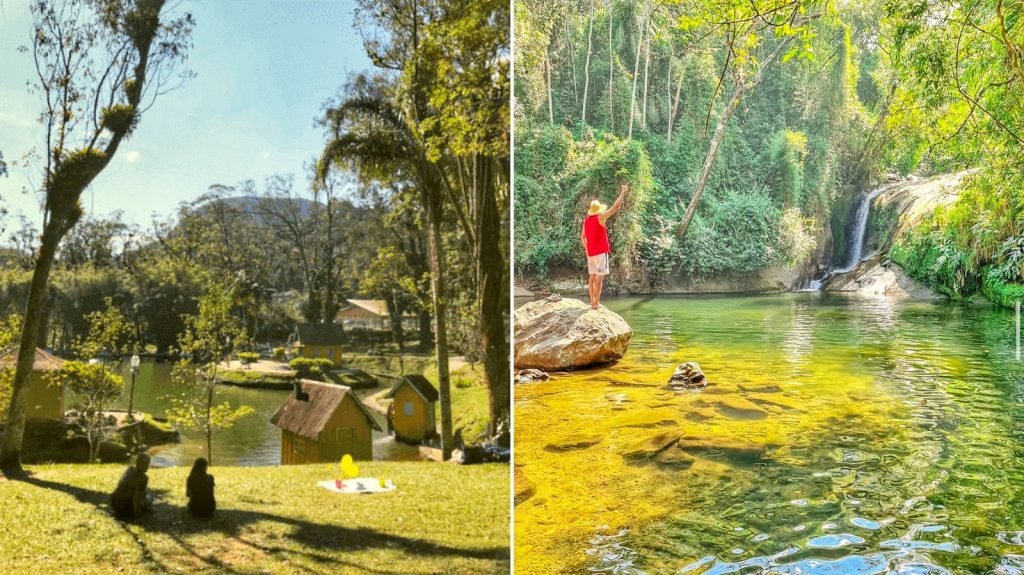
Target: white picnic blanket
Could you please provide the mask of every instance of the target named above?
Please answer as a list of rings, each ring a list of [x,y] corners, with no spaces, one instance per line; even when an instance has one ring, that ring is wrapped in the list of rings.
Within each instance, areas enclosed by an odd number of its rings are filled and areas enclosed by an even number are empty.
[[[329,491],[336,493],[350,493],[365,494],[386,492],[396,490],[395,484],[389,480],[382,487],[381,482],[378,478],[369,478],[359,477],[344,480],[339,488],[334,480],[323,481],[319,481],[317,485]]]

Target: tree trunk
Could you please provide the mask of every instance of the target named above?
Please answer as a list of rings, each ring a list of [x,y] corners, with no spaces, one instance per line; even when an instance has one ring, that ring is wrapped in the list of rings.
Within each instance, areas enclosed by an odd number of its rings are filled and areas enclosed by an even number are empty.
[[[208,382],[208,398],[206,410],[206,431],[207,453],[207,459],[208,465],[213,466],[212,451],[212,429],[211,414],[214,391],[214,386],[213,382]]]
[[[442,460],[449,460],[452,452],[452,418],[448,352],[447,345],[447,306],[444,294],[444,262],[441,254],[442,246],[441,229],[443,224],[441,211],[440,184],[434,182],[434,189],[424,190],[424,202],[427,206],[428,224],[429,228],[428,249],[431,272],[431,282],[435,329],[435,355],[437,363],[441,414],[441,438]]]
[[[641,18],[640,35],[637,45],[633,75],[633,80],[631,94],[631,99],[629,111],[629,117],[627,139],[631,139],[633,130],[635,111],[637,82],[639,77],[639,65],[645,31],[644,23],[646,22],[646,14]]]
[[[592,48],[592,38],[594,19],[594,0],[592,0],[591,5],[590,22],[589,26],[587,52],[585,68],[585,81],[583,95],[582,116],[582,120],[585,125],[587,121],[586,116],[588,96],[589,80],[589,67]]]
[[[426,351],[433,347],[432,322],[432,318],[427,310],[424,309],[419,312],[419,349],[422,351]]]
[[[477,283],[479,291],[480,342],[489,394],[490,436],[495,437],[500,430],[508,430],[510,402],[510,375],[508,337],[504,319],[508,311],[509,299],[508,295],[509,284],[507,260],[500,254],[501,240],[501,221],[495,187],[496,179],[492,177],[491,164],[488,158],[477,158],[478,168],[477,203],[480,208],[476,262]]]
[[[674,101],[671,105],[669,114],[667,140],[671,144],[672,132],[672,127],[674,118],[678,111],[679,102],[681,91],[682,83],[684,75],[682,70],[680,70],[679,79],[678,77]]]
[[[392,336],[398,348],[398,352],[402,352],[404,348],[404,339],[402,321],[402,311],[400,307],[399,298],[396,292],[392,291],[391,298],[387,299],[389,315],[391,323]]]
[[[608,91],[609,109],[609,119],[610,131],[614,134],[614,98],[613,79],[614,65],[613,30],[613,5],[610,1],[609,6],[608,26],[609,36],[608,50],[609,52],[609,87]]]
[[[569,27],[569,21],[567,18],[565,27],[566,37],[566,44],[569,51],[572,68],[573,76],[574,100],[579,105],[578,81],[577,76],[577,69],[575,59],[575,51],[571,39],[571,33]]]
[[[695,187],[694,194],[689,203],[683,219],[677,231],[678,238],[684,237],[701,198],[704,189],[713,167],[717,156],[718,149],[724,136],[727,124],[737,108],[745,92],[745,86],[741,75],[737,74],[734,78],[734,86],[733,93],[727,106],[722,115],[717,122],[716,128],[710,143],[700,176]]]
[[[754,88],[761,80],[764,70],[768,67],[787,45],[792,37],[788,37],[776,45],[772,52],[761,61],[749,84],[740,71],[733,71],[733,93],[723,114],[719,119],[708,150],[701,174],[696,185],[695,190],[682,221],[678,227],[677,234],[679,238],[684,237],[695,212],[717,156],[717,152],[723,138],[728,123],[746,92]]]
[[[45,295],[48,279],[57,247],[62,236],[59,216],[54,213],[45,227],[38,256],[30,286],[23,322],[21,338],[7,419],[7,424],[0,453],[0,470],[9,477],[23,475],[20,459],[24,434],[28,385],[34,362],[36,344],[39,334],[41,319],[45,314],[42,306]]]
[[[641,118],[641,126],[643,130],[647,130],[646,116],[648,96],[649,76],[649,71],[651,44],[652,25],[649,18],[645,27],[646,37],[645,63],[644,72],[644,79],[643,98]]]
[[[547,49],[545,52],[545,67],[547,86],[547,94],[549,113],[549,123],[554,125],[553,116],[552,94],[551,77],[551,71],[550,58]]]

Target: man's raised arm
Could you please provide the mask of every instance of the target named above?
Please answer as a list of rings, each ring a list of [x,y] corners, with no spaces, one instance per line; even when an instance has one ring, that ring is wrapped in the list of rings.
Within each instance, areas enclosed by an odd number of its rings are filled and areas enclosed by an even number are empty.
[[[620,209],[626,193],[629,187],[629,183],[623,183],[620,189],[620,193],[616,200],[611,207],[600,215],[600,220],[602,224],[609,218],[614,215]]]

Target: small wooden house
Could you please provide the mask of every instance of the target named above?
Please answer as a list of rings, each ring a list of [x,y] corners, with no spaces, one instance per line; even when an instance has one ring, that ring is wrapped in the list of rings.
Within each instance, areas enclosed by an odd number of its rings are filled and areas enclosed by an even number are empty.
[[[405,375],[389,391],[385,397],[393,400],[389,413],[390,425],[398,439],[414,442],[419,442],[436,434],[435,405],[439,397],[437,389],[422,375]]]
[[[383,300],[348,299],[345,307],[339,310],[336,316],[337,321],[342,322],[347,328],[377,331],[391,331],[391,316],[388,310],[387,303]],[[407,331],[418,329],[418,318],[414,313],[407,312],[402,315],[403,328]]]
[[[33,368],[29,378],[29,384],[26,396],[26,409],[25,413],[27,418],[35,418],[62,419],[65,412],[64,390],[62,386],[52,385],[47,381],[47,374],[60,369],[64,361],[36,347]],[[0,357],[0,369],[15,369],[17,360],[17,349]]]
[[[358,460],[372,460],[372,431],[381,429],[372,416],[348,387],[338,385],[307,380],[302,380],[296,383],[292,394],[271,418],[271,422],[282,430],[281,452],[281,465],[326,462],[338,462],[346,453]]]
[[[336,324],[298,324],[293,335],[293,341],[296,348],[298,357],[311,358],[325,358],[331,360],[336,366],[340,366],[342,361],[342,345],[344,341],[344,334],[341,326]]]

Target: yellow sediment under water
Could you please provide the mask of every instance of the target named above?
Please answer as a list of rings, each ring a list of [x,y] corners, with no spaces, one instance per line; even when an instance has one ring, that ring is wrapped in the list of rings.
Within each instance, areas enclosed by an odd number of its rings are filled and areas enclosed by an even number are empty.
[[[1013,555],[997,542],[1022,528],[1018,512],[991,513],[1024,482],[1018,435],[1024,436],[1024,413],[1006,387],[1020,382],[1021,369],[1012,359],[1012,316],[999,309],[928,303],[900,303],[816,294],[792,294],[775,296],[623,298],[605,302],[635,329],[628,355],[615,365],[554,375],[550,381],[515,386],[515,459],[518,493],[515,514],[516,573],[802,573],[972,572],[981,565],[992,571]],[[698,361],[711,383],[703,391],[673,391],[665,386],[677,364]]]

